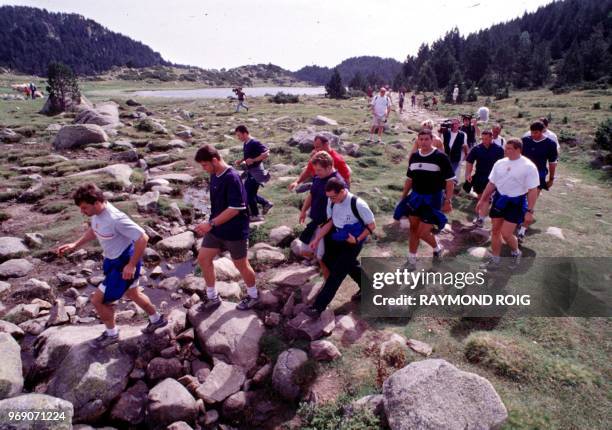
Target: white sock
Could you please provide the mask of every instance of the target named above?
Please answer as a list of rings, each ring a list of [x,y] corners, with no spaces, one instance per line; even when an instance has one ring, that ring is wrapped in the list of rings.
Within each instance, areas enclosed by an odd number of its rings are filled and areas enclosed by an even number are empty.
[[[525,234],[526,232],[526,227],[522,226],[519,229],[518,233],[521,234]]]
[[[512,256],[517,256],[522,254],[522,252],[521,251],[517,249],[518,250],[514,250],[511,252]]]
[[[217,298],[217,294],[218,294],[215,287],[208,287],[207,285],[206,291],[207,297],[209,300],[213,300]]]
[[[435,249],[434,247],[434,252],[440,252],[442,249],[442,247],[438,244],[437,243]]]
[[[409,262],[414,263],[416,263],[417,259],[417,254],[415,253],[410,253],[409,252],[408,257]]]
[[[258,298],[258,291],[256,286],[251,286],[253,287],[247,287],[247,292],[249,296],[250,297],[254,299]]]
[[[156,323],[160,320],[161,316],[158,312],[156,312],[152,315],[149,315],[149,319],[151,323]]]
[[[115,336],[118,335],[118,328],[116,327],[112,328],[107,328],[106,331],[107,335],[111,336]]]

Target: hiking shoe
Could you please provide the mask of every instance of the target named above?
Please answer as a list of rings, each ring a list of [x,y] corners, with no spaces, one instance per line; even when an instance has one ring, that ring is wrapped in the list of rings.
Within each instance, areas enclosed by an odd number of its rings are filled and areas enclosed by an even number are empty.
[[[299,194],[300,193],[304,193],[310,191],[311,187],[312,187],[312,183],[302,183],[295,188],[295,192]]]
[[[409,259],[408,258],[406,262],[402,268],[410,272],[416,270],[416,261],[413,262]]]
[[[149,324],[141,330],[143,333],[148,334],[155,332],[156,329],[166,326],[168,322],[164,315],[162,314],[156,323],[149,322]]]
[[[361,301],[362,296],[361,291],[360,289],[358,292],[352,295],[351,300],[352,301]]]
[[[433,251],[433,262],[436,263],[440,263],[443,257],[444,248],[441,248],[440,251]]]
[[[265,204],[262,209],[262,214],[265,215],[274,207],[274,204],[272,202],[268,202],[270,203]]]
[[[99,348],[103,348],[118,342],[119,340],[119,334],[113,335],[109,335],[106,331],[102,331],[104,332],[98,337],[90,341],[90,346],[97,349]]]
[[[520,252],[516,254],[513,254],[512,256],[512,260],[509,266],[507,266],[511,269],[515,269],[520,265],[522,257],[522,253]]]
[[[477,217],[474,221],[473,224],[475,227],[479,228],[483,228],[484,226],[484,218]]]
[[[320,311],[315,308],[311,306],[302,311],[304,314],[313,319],[316,319],[320,317],[321,313]]]
[[[264,221],[264,217],[261,215],[254,215],[249,217],[249,222],[251,223]]]
[[[253,298],[247,295],[240,301],[236,307],[236,309],[241,310],[248,310],[252,308],[258,304],[259,302],[259,298]]]
[[[200,311],[208,311],[213,310],[217,308],[221,305],[222,301],[219,295],[217,293],[217,295],[214,299],[210,299],[206,298],[200,305],[198,309]]]
[[[522,244],[524,242],[525,238],[525,233],[519,232],[517,234],[517,239],[519,244]]]
[[[483,270],[492,271],[499,270],[501,267],[501,260],[497,261],[491,256],[484,262],[479,266],[479,269]]]

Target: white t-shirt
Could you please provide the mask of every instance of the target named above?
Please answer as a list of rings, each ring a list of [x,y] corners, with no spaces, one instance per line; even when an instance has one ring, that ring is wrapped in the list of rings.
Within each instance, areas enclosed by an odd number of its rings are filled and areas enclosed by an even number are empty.
[[[327,213],[328,218],[332,218],[334,226],[338,228],[342,228],[346,225],[354,224],[360,221],[355,216],[351,208],[351,198],[354,195],[347,191],[347,196],[341,203],[335,203],[333,209],[333,215],[332,213],[331,202],[328,198]],[[360,198],[358,198],[356,202],[357,211],[366,225],[374,222],[374,215],[365,201]]]
[[[387,96],[375,95],[372,101],[372,105],[374,109],[374,114],[379,117],[385,116],[387,114],[387,110],[390,105],[390,101]]]
[[[511,160],[507,157],[497,161],[494,165],[489,177],[489,181],[495,185],[498,192],[509,197],[517,197],[525,194],[531,189],[535,188],[540,185],[539,174],[534,162],[523,156],[516,160]]]
[[[499,137],[492,139],[492,142],[503,148],[505,144],[505,139],[500,135],[497,136]]]
[[[103,250],[104,257],[110,259],[118,258],[129,245],[140,238],[145,231],[126,215],[107,201],[105,210],[100,215],[94,215],[91,219],[91,226]]]

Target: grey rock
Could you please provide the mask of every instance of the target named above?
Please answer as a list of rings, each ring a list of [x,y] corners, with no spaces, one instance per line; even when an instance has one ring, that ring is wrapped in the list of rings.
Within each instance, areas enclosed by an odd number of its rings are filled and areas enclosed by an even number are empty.
[[[196,395],[207,403],[212,404],[224,401],[226,398],[239,391],[246,379],[245,373],[241,367],[228,364],[218,361],[204,382],[196,391]]]
[[[190,424],[194,424],[197,414],[196,401],[186,388],[182,386],[179,382],[171,378],[167,378],[159,383],[149,391],[148,397],[147,420],[150,429],[164,429],[169,425],[177,421],[183,421]]]
[[[292,401],[299,398],[301,393],[301,387],[294,382],[294,373],[304,363],[308,360],[307,354],[303,350],[292,348],[280,354],[274,367],[272,378],[273,388],[284,398]]]
[[[8,333],[0,333],[0,357],[2,357],[2,364],[0,367],[0,400],[18,395],[23,390],[24,381],[22,371],[21,348],[15,339]]]
[[[14,259],[23,257],[29,254],[29,250],[20,238],[7,236],[2,236],[4,237],[0,237],[0,262],[2,262],[10,259]]]
[[[57,134],[53,143],[53,147],[57,150],[74,149],[90,144],[96,143],[100,143],[108,141],[108,137],[106,133],[99,125],[91,124],[77,124],[73,125],[64,125]]]

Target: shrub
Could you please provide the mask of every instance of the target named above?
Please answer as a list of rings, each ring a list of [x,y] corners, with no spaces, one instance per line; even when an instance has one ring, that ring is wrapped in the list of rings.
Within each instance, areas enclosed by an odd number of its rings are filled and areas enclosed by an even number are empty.
[[[0,212],[0,222],[3,222],[8,220],[9,218],[10,220],[10,215],[4,212]]]
[[[271,97],[268,98],[269,102],[271,102],[279,104],[298,103],[299,101],[299,96],[297,95],[287,94],[283,92],[278,92],[277,94]]]
[[[355,411],[349,416],[345,416],[343,409],[345,405],[349,403],[350,398],[344,397],[335,402],[324,403],[320,405],[307,403],[302,403],[298,410],[298,416],[300,417],[302,430],[376,430],[383,428],[379,418],[372,414],[372,412],[364,408],[360,408]]]
[[[608,118],[605,122],[600,123],[596,131],[594,140],[597,147],[604,150],[612,151],[612,119]]]
[[[597,102],[593,104],[593,108],[591,109],[596,110],[600,110],[601,108],[601,103],[599,102]]]

